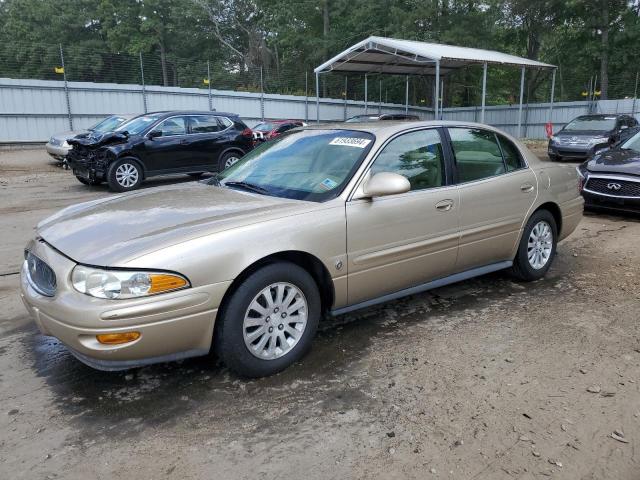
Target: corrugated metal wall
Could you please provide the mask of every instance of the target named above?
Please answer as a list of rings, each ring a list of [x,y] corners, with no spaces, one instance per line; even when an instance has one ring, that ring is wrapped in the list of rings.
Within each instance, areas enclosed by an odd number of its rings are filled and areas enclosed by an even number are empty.
[[[110,114],[119,113],[144,113],[144,97],[141,85],[104,84],[69,82],[66,92],[63,81],[0,79],[0,143],[33,142],[44,142],[53,134],[70,129],[67,101],[67,93],[74,130],[85,128]],[[317,119],[315,97],[307,97],[212,90],[213,109],[238,113],[251,127],[263,118]],[[202,89],[152,86],[145,89],[147,111],[170,110],[209,110],[208,90]],[[549,120],[549,103],[524,105],[522,115],[521,136],[531,138],[545,138],[544,124]],[[348,117],[365,112],[364,103],[337,99],[320,99],[320,121],[341,121]],[[517,135],[518,105],[486,107],[485,122],[503,129],[513,135]],[[588,102],[567,102],[553,104],[553,123],[556,130],[574,117],[588,112]],[[636,110],[636,102],[632,99],[598,101],[596,111],[604,113],[629,113]],[[480,107],[459,108],[445,108],[441,118],[448,120],[480,121]],[[369,103],[369,113],[400,113],[405,111],[404,105]],[[408,111],[424,120],[433,118],[433,109],[411,106]]]

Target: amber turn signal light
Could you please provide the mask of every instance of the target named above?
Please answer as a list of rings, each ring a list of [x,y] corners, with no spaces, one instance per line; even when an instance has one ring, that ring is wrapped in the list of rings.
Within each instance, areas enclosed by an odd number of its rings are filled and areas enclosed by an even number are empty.
[[[161,293],[162,292],[180,289],[188,285],[188,282],[183,278],[175,275],[165,274],[150,274],[151,285],[149,290],[149,294]]]
[[[136,340],[141,336],[140,332],[132,331],[133,332],[112,333],[95,335],[99,343],[107,345],[114,345],[127,343],[132,342]]]

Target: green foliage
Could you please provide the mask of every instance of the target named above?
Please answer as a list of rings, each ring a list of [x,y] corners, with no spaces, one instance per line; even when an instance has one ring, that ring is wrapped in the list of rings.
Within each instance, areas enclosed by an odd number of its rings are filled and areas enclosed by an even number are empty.
[[[140,83],[140,53],[142,57],[146,83],[185,86],[203,88],[209,61],[212,87],[259,91],[261,69],[265,91],[289,94],[304,94],[307,77],[309,94],[313,92],[313,68],[345,48],[371,34],[499,50],[559,65],[557,99],[577,100],[588,87],[590,79],[601,72],[603,52],[608,54],[609,97],[633,96],[640,53],[635,47],[640,39],[640,26],[637,3],[620,0],[361,0],[0,0],[0,76],[52,79],[61,77],[53,69],[61,64],[58,46],[63,44],[67,76],[71,80],[128,83]],[[479,103],[482,67],[474,66],[454,72],[444,79],[444,101],[446,105],[475,105]],[[490,67],[488,104],[516,102],[520,73],[517,69]],[[322,80],[323,93],[338,98],[364,98],[362,76],[348,76],[346,92],[344,75],[327,75]],[[382,82],[372,74],[369,89],[371,99],[404,102],[404,78],[385,77]],[[529,71],[526,78],[528,97],[531,101],[549,98],[549,72]],[[410,103],[429,106],[432,102],[433,80],[414,77],[410,83]],[[601,14],[605,5],[609,12],[606,18]],[[603,41],[602,31],[609,33]]]

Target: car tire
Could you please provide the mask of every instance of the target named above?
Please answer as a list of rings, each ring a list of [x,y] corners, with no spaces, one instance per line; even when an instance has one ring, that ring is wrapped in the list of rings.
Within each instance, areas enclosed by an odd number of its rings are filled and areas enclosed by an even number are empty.
[[[92,186],[100,185],[103,181],[95,179],[93,180],[78,176],[76,176],[76,179],[81,183],[85,185]]]
[[[139,187],[142,181],[143,173],[141,166],[136,159],[129,157],[125,157],[113,163],[109,168],[107,176],[107,179],[109,187],[112,191],[121,192],[131,191]]]
[[[226,153],[220,157],[219,162],[219,171],[223,171],[224,169],[228,168],[234,164],[241,159],[243,155],[235,151],[231,151]]]
[[[267,376],[280,372],[302,358],[308,351],[316,332],[321,313],[321,302],[317,284],[308,272],[297,265],[287,262],[279,262],[266,265],[250,275],[235,289],[220,312],[215,326],[214,343],[215,352],[228,368],[241,376],[252,378]],[[271,299],[271,305],[267,299],[268,295]]]
[[[525,281],[534,281],[543,277],[549,269],[553,261],[556,252],[557,244],[557,227],[556,222],[552,214],[547,210],[537,210],[529,219],[525,227],[512,268],[513,274],[518,278]]]

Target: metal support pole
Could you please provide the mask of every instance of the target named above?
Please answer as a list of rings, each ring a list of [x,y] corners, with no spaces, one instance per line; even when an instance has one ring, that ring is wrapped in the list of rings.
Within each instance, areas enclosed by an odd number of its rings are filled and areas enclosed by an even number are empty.
[[[319,82],[319,73],[316,73],[316,123],[319,123],[320,116],[319,97],[319,87],[320,89]]]
[[[60,54],[61,64],[63,70],[64,88],[66,100],[67,111],[68,117],[68,121],[70,130],[73,130],[73,122],[71,108],[70,97],[67,79],[62,44],[59,45],[60,50]]]
[[[556,71],[555,67],[552,72],[552,78],[551,91],[550,98],[549,115],[549,119],[548,121],[552,123],[553,121],[553,108],[555,92]]]
[[[482,89],[481,108],[480,123],[485,123],[485,118],[486,96],[487,74],[488,64],[485,62],[483,65]]]
[[[365,115],[369,114],[368,113],[368,78],[367,74],[365,74],[364,93],[364,97]]]
[[[523,99],[524,94],[525,72],[525,67],[523,66],[521,70],[520,94],[519,101],[518,121],[518,125],[517,132],[518,138],[520,138],[521,132],[522,119]]]
[[[444,119],[444,104],[445,88],[445,84],[444,80],[445,79],[441,80],[440,95],[440,106],[439,110],[440,114],[440,119]]]
[[[346,121],[347,119],[347,109],[348,89],[348,78],[346,75],[344,79],[345,80],[344,87],[344,93],[343,114],[343,120]]]
[[[213,111],[212,97],[211,84],[210,67],[210,63],[211,62],[207,61],[207,75],[208,95],[208,99],[209,111]]]
[[[382,81],[380,77],[379,82],[379,99],[378,110],[378,114],[381,115],[382,101]]]
[[[264,103],[264,96],[263,75],[263,69],[261,66],[260,71],[260,86],[261,94],[260,98],[261,118],[264,123],[265,116],[264,113],[265,112]]]
[[[439,118],[438,113],[438,108],[440,92],[439,93],[440,73],[440,64],[438,60],[436,63],[435,91],[434,108],[434,119],[438,119]]]
[[[639,75],[640,71],[639,73],[637,70],[636,77],[634,92],[634,96],[632,108],[632,116],[635,115],[635,111],[637,96],[638,83]]]
[[[309,100],[308,93],[308,73],[309,72],[305,71],[305,122],[308,123],[308,98]]]
[[[142,88],[143,106],[144,113],[148,112],[147,104],[146,89],[144,74],[144,70],[142,52],[139,52],[140,67],[141,81]]]
[[[405,114],[409,113],[408,112],[408,108],[409,90],[409,78],[407,74],[406,79],[405,98]]]

